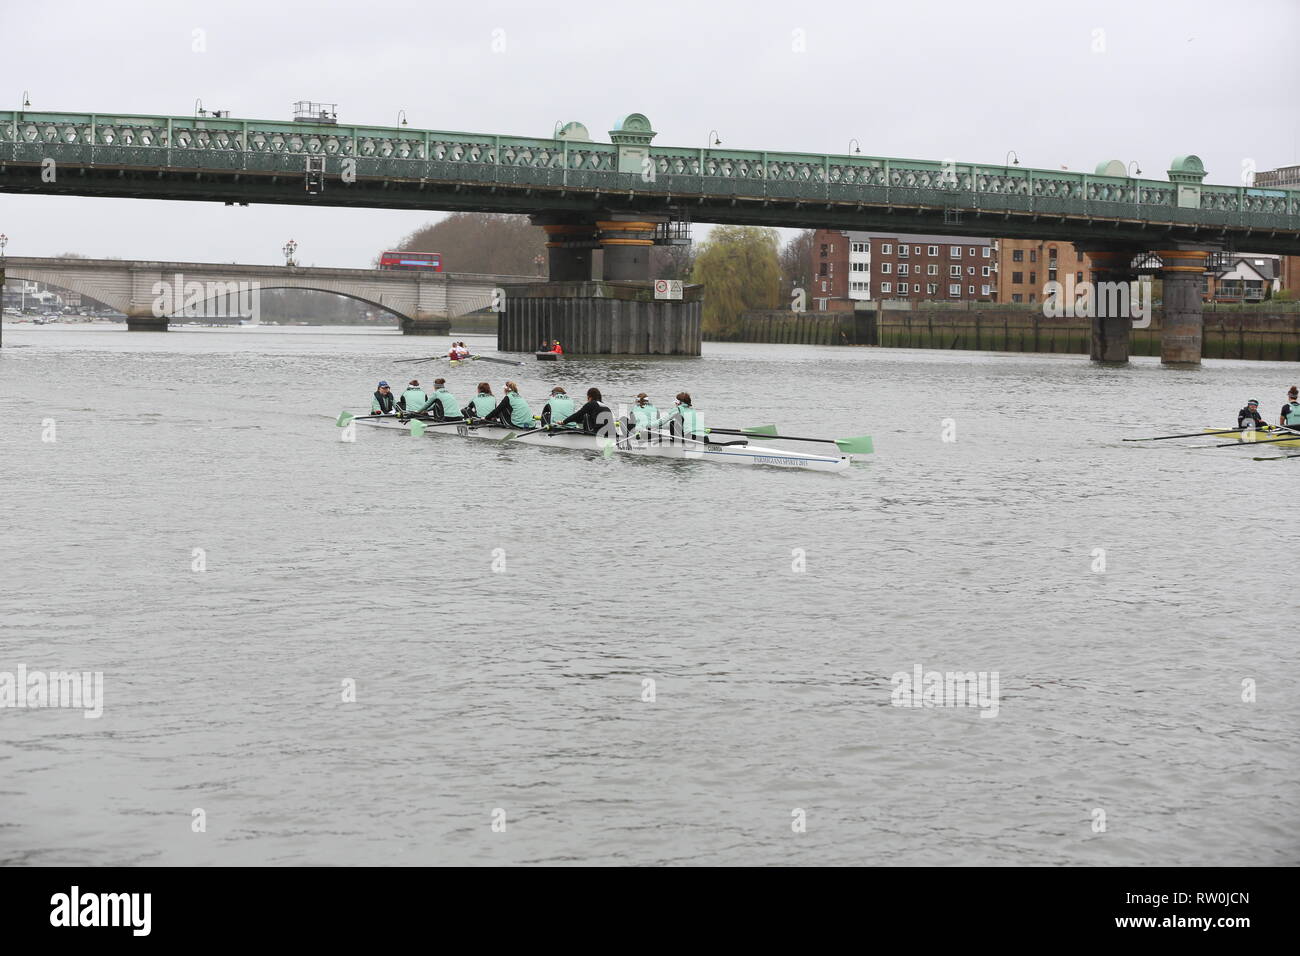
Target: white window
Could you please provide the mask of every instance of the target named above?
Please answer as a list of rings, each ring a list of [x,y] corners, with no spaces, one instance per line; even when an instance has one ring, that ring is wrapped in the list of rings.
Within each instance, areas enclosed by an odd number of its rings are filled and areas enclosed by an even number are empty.
[[[938,285],[935,283],[926,284],[927,294],[932,295],[937,294]]]
[[[974,266],[970,266],[972,267],[967,267],[967,275],[974,276],[976,271]]]
[[[909,275],[909,268],[910,268],[908,263],[899,263],[898,274],[900,276],[905,276]]]
[[[982,267],[982,277],[990,277],[990,267],[986,265]]]
[[[898,250],[898,256],[905,258],[909,256],[909,246],[904,244],[900,244]]]
[[[905,295],[909,294],[909,283],[900,283],[898,287],[898,293],[901,295]]]
[[[927,275],[934,276],[938,276],[938,268],[937,264],[929,264],[927,267]]]
[[[983,258],[989,258],[991,253],[990,247],[985,246],[987,247],[983,247]]]
[[[981,285],[981,295],[986,296],[990,295],[990,285],[986,284]]]
[[[951,265],[950,268],[950,278],[960,278],[962,274],[961,267],[958,265]]]
[[[826,292],[827,290],[827,285],[826,281],[823,280],[821,283],[821,290],[819,291]]]
[[[829,251],[833,253],[834,251],[834,243],[829,244]]]
[[[913,246],[913,253],[918,256],[921,255],[921,246]]]
[[[866,243],[860,242],[853,242],[851,245],[851,252],[856,253],[864,253],[868,251]]]
[[[871,269],[869,263],[863,262],[853,262],[851,265],[851,271],[862,272],[867,272]]]
[[[880,264],[880,269],[882,274],[890,274],[892,269],[892,264],[888,262],[884,262]]]
[[[960,297],[961,293],[961,287],[959,283],[958,284],[949,284],[949,295],[955,297]]]
[[[927,248],[927,254],[930,256],[938,256],[938,245],[929,245]]]
[[[962,247],[958,246],[950,246],[950,256],[960,258],[962,254]]]
[[[888,243],[881,244],[881,255],[887,255],[891,254],[892,249],[892,245]]]
[[[880,290],[882,294],[892,293],[892,284],[889,282],[882,282],[880,285]]]
[[[975,285],[968,285],[968,294],[973,296],[975,293]]]
[[[976,248],[970,246],[968,253],[971,257],[976,257]]]

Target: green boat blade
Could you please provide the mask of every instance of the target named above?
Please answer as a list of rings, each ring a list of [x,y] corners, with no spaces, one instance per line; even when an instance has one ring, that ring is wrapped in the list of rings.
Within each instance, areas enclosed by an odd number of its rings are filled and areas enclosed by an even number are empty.
[[[763,436],[777,436],[777,429],[775,425],[770,424],[764,425],[749,427],[741,429],[744,434],[748,435]]]
[[[517,433],[515,431],[511,431],[497,441],[500,443],[505,443],[517,437]]]
[[[611,440],[607,440],[602,444],[601,451],[602,456],[607,459],[612,458],[614,453],[614,442]]]
[[[870,454],[874,452],[872,437],[868,435],[834,440],[836,445],[842,453],[851,455],[856,454]]]
[[[337,427],[344,427],[350,423],[355,417],[355,416],[346,410],[341,412],[336,422]]]
[[[421,437],[425,432],[427,427],[423,421],[417,420],[412,420],[409,427],[410,433],[412,437]]]

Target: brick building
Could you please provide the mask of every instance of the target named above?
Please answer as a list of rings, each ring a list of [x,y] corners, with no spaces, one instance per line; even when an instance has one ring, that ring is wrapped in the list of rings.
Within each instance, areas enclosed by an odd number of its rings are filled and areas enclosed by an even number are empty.
[[[811,309],[825,311],[852,310],[857,302],[897,300],[993,301],[997,288],[997,259],[992,239],[929,235],[904,235],[823,229],[815,232],[812,247],[813,288],[809,296]]]
[[[1003,303],[1037,303],[1042,301],[1044,285],[1051,280],[1065,284],[1069,275],[1077,283],[1091,279],[1091,264],[1086,254],[1079,251],[1070,243],[1050,240],[998,239],[998,284],[996,301]]]

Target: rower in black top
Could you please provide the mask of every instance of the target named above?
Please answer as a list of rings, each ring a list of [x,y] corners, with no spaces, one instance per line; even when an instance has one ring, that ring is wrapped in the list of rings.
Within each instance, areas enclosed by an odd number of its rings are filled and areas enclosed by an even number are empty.
[[[1258,411],[1259,401],[1252,398],[1238,413],[1238,429],[1250,428],[1252,422],[1255,429],[1262,430],[1268,428]]]
[[[592,387],[587,390],[588,401],[580,408],[563,420],[559,425],[579,424],[585,433],[600,435],[604,437],[613,437],[613,413],[603,402],[599,388]]]

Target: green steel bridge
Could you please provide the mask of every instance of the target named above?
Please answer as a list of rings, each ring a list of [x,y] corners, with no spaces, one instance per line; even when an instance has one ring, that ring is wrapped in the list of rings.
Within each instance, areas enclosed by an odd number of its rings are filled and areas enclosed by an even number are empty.
[[[1090,252],[1093,282],[1126,284],[1154,260],[1163,282],[1162,362],[1182,365],[1201,361],[1201,281],[1211,254],[1222,250],[1300,254],[1300,190],[1206,184],[1203,162],[1193,154],[1174,158],[1163,181],[1129,177],[1120,161],[1100,162],[1093,173],[865,156],[658,146],[648,117],[633,112],[614,125],[607,143],[596,143],[581,122],[558,125],[549,139],[341,124],[326,110],[290,120],[0,111],[0,192],[223,202],[230,204],[269,203],[523,213],[547,230],[551,289],[514,289],[516,306],[502,315],[502,341],[536,341],[536,331],[563,329],[567,339],[592,340],[617,323],[677,324],[686,354],[698,354],[698,302],[646,306],[644,320],[620,318],[613,298],[641,295],[630,286],[648,285],[651,245],[684,241],[691,222],[1065,240]],[[1128,361],[1130,316],[1107,305],[1093,320],[1092,359],[1117,363]],[[590,300],[582,321],[568,319],[573,298]]]
[[[1202,184],[1206,172],[1197,156],[1181,156],[1171,164],[1167,181],[1127,177],[1118,163],[1101,164],[1097,173],[865,156],[653,146],[654,132],[645,116],[631,113],[610,130],[610,143],[593,142],[583,124],[569,123],[549,138],[251,119],[0,111],[0,191],[39,194],[528,213],[548,222],[594,222],[618,214],[659,219],[810,228],[816,227],[1054,239],[1145,251],[1189,242],[1203,247],[1300,254],[1300,191]]]

